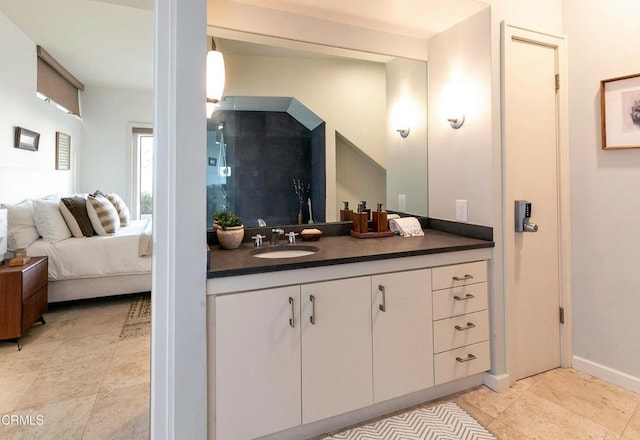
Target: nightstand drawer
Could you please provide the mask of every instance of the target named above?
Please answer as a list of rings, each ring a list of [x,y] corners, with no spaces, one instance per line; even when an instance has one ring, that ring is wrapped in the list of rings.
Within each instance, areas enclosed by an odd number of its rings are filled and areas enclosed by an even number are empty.
[[[434,346],[434,353],[439,353],[479,342],[488,340],[489,335],[488,314],[486,310],[437,321],[433,322]]]
[[[48,259],[43,259],[27,269],[22,274],[22,299],[25,301],[37,292],[48,283]]]
[[[487,265],[485,261],[480,261],[476,262],[439,267],[432,269],[432,290],[437,290],[479,283],[487,281]]]
[[[488,340],[480,343],[441,353],[434,356],[435,384],[437,385],[468,376],[486,371],[490,369],[490,346]]]
[[[449,289],[445,289],[433,292],[433,319],[437,320],[487,309],[488,307],[487,283],[478,283]]]

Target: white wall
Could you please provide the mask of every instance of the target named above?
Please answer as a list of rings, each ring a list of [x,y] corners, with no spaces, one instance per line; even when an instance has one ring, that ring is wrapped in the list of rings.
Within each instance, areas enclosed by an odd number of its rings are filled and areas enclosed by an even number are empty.
[[[429,39],[429,135],[428,168],[429,186],[429,217],[456,221],[455,211],[456,199],[468,200],[468,223],[490,226],[494,224],[493,213],[492,182],[493,171],[492,164],[492,116],[491,95],[492,91],[491,48],[491,13],[489,8]],[[466,120],[460,129],[453,129],[447,120],[452,110],[464,112]]]
[[[131,137],[129,123],[140,123],[151,124],[153,119],[153,91],[124,90],[95,86],[85,88],[82,102],[83,110],[83,147],[78,166],[78,192],[93,192],[98,189],[104,192],[114,192],[120,195],[128,205],[132,205],[128,188],[131,163]]]
[[[637,276],[640,251],[637,228],[640,211],[637,192],[640,185],[640,149],[624,151],[602,151],[601,145],[599,84],[601,80],[626,75],[639,73],[637,36],[639,27],[640,3],[634,0],[607,2],[592,0],[564,0],[565,29],[569,38],[569,79],[573,279],[574,335],[574,354],[585,360],[635,377],[636,391],[640,390],[640,321],[636,318],[640,307],[640,280]]]
[[[387,209],[398,210],[398,197],[401,193],[406,196],[406,207],[403,211],[414,214],[428,215],[427,155],[428,149],[427,124],[427,63],[401,58],[396,58],[387,63],[386,99],[387,117],[386,139],[387,143]],[[410,133],[405,139],[401,137],[394,126],[396,118],[401,117],[404,111],[409,125]]]
[[[36,197],[54,193],[70,193],[74,191],[77,157],[82,145],[82,124],[80,120],[57,109],[55,105],[42,101],[36,97],[36,45],[4,15],[0,12],[0,59],[4,60],[0,73],[0,202],[14,202],[25,198]],[[55,171],[55,140],[57,131],[71,135],[71,154],[72,166],[70,171]],[[16,125],[40,133],[39,151],[35,152],[14,148],[14,129]]]

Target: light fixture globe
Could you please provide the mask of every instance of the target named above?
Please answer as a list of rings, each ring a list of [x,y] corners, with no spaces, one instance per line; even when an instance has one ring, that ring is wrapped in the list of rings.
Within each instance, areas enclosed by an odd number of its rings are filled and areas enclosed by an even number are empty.
[[[206,91],[207,103],[211,103],[215,104],[221,100],[225,84],[225,72],[224,61],[222,53],[218,51],[210,51],[207,53],[206,66]]]

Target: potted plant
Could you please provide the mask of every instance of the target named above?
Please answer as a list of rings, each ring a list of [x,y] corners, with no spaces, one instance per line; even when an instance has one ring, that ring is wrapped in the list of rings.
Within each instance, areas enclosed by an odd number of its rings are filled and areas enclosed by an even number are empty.
[[[214,224],[213,224],[218,240],[223,248],[228,249],[235,249],[239,247],[244,237],[244,227],[241,219],[229,211],[216,211],[214,214]]]

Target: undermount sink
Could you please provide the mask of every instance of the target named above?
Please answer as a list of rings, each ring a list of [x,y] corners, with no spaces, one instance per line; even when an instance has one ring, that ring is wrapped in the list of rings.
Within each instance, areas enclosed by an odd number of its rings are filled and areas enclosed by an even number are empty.
[[[286,245],[282,246],[270,246],[255,249],[250,252],[251,255],[258,258],[293,258],[311,255],[320,249],[317,247],[305,245]]]

